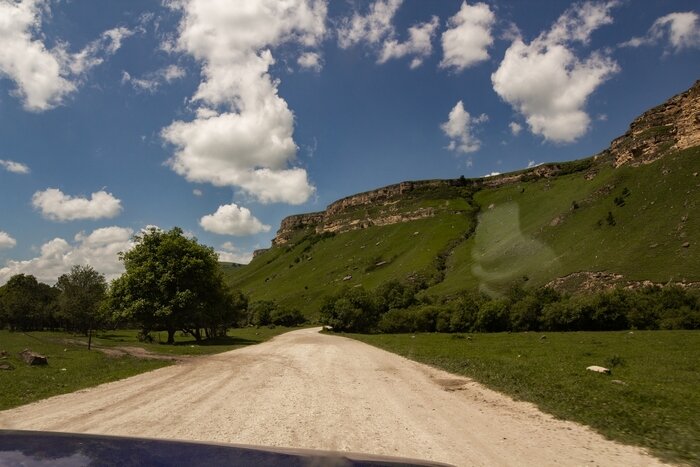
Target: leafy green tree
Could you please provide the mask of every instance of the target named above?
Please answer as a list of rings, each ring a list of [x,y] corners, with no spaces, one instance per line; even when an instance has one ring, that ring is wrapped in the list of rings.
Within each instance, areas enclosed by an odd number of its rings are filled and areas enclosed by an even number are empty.
[[[272,323],[272,315],[277,312],[278,308],[277,304],[273,301],[267,300],[260,300],[252,303],[249,307],[249,324],[252,324],[256,326],[266,326]]]
[[[377,306],[371,294],[362,288],[345,288],[335,295],[327,297],[321,307],[320,316],[322,322],[331,326],[335,331],[360,332],[365,332],[375,329],[381,316],[381,311]]]
[[[274,312],[271,317],[272,323],[276,325],[289,327],[298,326],[305,323],[306,319],[299,309],[293,308],[285,308],[281,307]]]
[[[7,283],[0,288],[0,327],[7,327],[12,331],[33,331],[55,326],[56,301],[58,293],[56,289],[38,281],[33,275],[19,274],[11,277]]]
[[[204,336],[215,337],[224,334],[226,329],[238,321],[247,303],[225,285],[216,254],[213,249],[184,236],[182,229],[176,227],[166,232],[153,228],[135,237],[136,247],[120,255],[126,270],[122,276],[114,281],[110,290],[109,306],[118,318],[138,323],[144,336],[155,330],[166,330],[168,334],[168,343],[173,344],[177,329],[190,334],[198,341]]]
[[[79,332],[89,337],[88,348],[90,348],[92,331],[106,322],[106,317],[101,308],[107,289],[107,283],[104,276],[89,265],[83,266],[77,265],[72,267],[70,273],[59,276],[56,287],[61,292],[59,299],[60,317],[64,322],[64,329]]]
[[[391,280],[379,286],[375,291],[375,296],[376,304],[382,313],[392,309],[401,309],[410,307],[416,303],[415,292],[414,288],[411,286],[396,280]]]

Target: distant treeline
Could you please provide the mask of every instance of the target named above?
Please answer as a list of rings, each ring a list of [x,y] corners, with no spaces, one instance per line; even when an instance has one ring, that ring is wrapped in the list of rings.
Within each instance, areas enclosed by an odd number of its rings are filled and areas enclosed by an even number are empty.
[[[607,331],[629,329],[700,329],[700,295],[676,286],[661,287],[653,286],[633,290],[623,289],[573,295],[561,294],[550,288],[526,289],[514,286],[504,298],[491,298],[482,294],[465,292],[449,298],[419,297],[412,285],[391,281],[370,292],[361,288],[348,288],[326,298],[321,309],[321,321],[339,332],[381,332],[385,333],[424,332],[584,331]]]
[[[68,274],[62,275],[53,287],[37,281],[34,276],[21,274],[13,276],[0,289],[0,328],[14,331],[63,330],[87,335],[93,330],[121,327],[141,328],[140,337],[148,341],[152,332],[168,331],[168,343],[174,343],[174,335],[178,330],[191,335],[197,340],[225,336],[228,328],[249,325],[272,325],[295,326],[305,322],[304,316],[297,310],[283,308],[273,302],[249,302],[248,297],[238,290],[232,289],[224,282],[217,256],[213,249],[185,236],[179,227],[167,231],[152,229],[135,237],[136,247],[119,256],[125,265],[125,273],[108,285],[104,276],[89,266],[74,266]]]

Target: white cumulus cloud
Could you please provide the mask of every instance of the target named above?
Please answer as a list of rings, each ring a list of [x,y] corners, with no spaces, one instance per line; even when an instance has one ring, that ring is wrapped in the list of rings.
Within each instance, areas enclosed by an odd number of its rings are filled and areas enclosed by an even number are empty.
[[[392,23],[393,18],[396,12],[404,0],[377,0],[371,5],[367,14],[363,15],[356,11],[351,17],[343,19],[341,24],[337,31],[339,47],[344,48],[348,48],[362,42],[366,42],[370,44],[379,44],[385,37],[394,33],[394,29]]]
[[[225,262],[229,262],[241,264],[247,264],[251,261],[253,256],[252,252],[247,252],[242,250],[234,245],[230,242],[226,242],[221,245],[221,249],[216,251],[219,257],[219,260]]]
[[[67,96],[76,91],[81,78],[89,69],[101,63],[106,55],[111,55],[119,49],[122,40],[132,33],[127,28],[117,28],[104,32],[99,39],[92,42],[79,52],[72,54],[68,52],[69,43],[59,42],[53,49],[48,49],[41,39],[41,30],[42,18],[50,15],[49,1],[43,0],[22,0],[16,1],[0,0],[0,77],[7,77],[15,83],[16,87],[13,93],[21,99],[26,110],[37,112],[45,111],[61,104]]]
[[[510,130],[513,135],[516,136],[522,131],[522,125],[516,122],[510,122],[509,125]]]
[[[32,274],[40,281],[50,284],[55,283],[59,276],[70,271],[71,267],[75,265],[90,265],[95,269],[105,275],[109,281],[117,277],[124,271],[123,265],[118,258],[118,253],[130,250],[133,246],[132,237],[133,233],[132,229],[113,226],[96,229],[90,234],[80,233],[76,235],[71,243],[62,238],[55,238],[43,244],[37,257],[27,260],[9,260],[0,270],[0,284],[4,284],[12,276],[18,274]]]
[[[490,7],[484,3],[478,3],[474,5],[469,5],[464,0],[458,13],[449,19],[448,28],[442,35],[443,58],[440,63],[441,68],[452,68],[459,71],[476,64],[489,58],[488,49],[494,42],[491,30],[496,18]]]
[[[182,68],[176,65],[171,65],[159,69],[154,72],[148,73],[144,76],[140,78],[132,77],[131,74],[125,71],[122,72],[122,84],[129,83],[135,89],[152,93],[159,89],[164,84],[168,84],[178,79],[180,79],[186,76],[186,71]]]
[[[319,72],[322,67],[322,60],[320,55],[316,52],[305,52],[298,58],[297,62],[301,68]]]
[[[479,150],[481,143],[473,134],[474,126],[488,120],[488,115],[482,114],[474,119],[465,109],[462,101],[460,100],[449,113],[448,121],[441,124],[441,130],[451,139],[447,149],[454,151],[464,153],[470,153]]]
[[[529,44],[517,38],[507,50],[499,68],[491,76],[493,86],[498,95],[524,116],[531,131],[535,134],[543,136],[546,140],[560,143],[573,142],[588,130],[590,118],[584,109],[587,99],[602,83],[619,70],[618,65],[605,52],[595,51],[583,60],[577,57],[571,47],[574,42],[587,43],[593,31],[601,26],[612,23],[610,11],[616,2],[600,3],[587,2],[582,4],[576,4],[563,13],[549,31],[543,32]]]
[[[7,233],[3,231],[0,231],[0,249],[14,248],[12,247],[16,246],[16,240]]]
[[[424,59],[432,54],[432,41],[439,23],[438,18],[434,15],[430,21],[415,25],[409,28],[409,39],[404,42],[400,42],[396,39],[392,38],[384,42],[378,61],[378,63],[384,63],[390,59],[403,57],[409,55],[414,56],[409,67],[415,68],[421,65]]]
[[[29,167],[25,164],[14,161],[8,160],[4,160],[0,159],[0,167],[2,167],[9,172],[20,174],[28,174],[30,171]]]
[[[250,210],[232,203],[227,205],[219,206],[215,213],[203,216],[200,220],[200,225],[207,231],[223,235],[246,236],[269,231],[271,227],[262,223],[256,218],[252,214]]]
[[[700,48],[700,14],[691,11],[689,12],[676,12],[668,14],[657,19],[644,37],[635,37],[620,45],[626,47],[638,47],[644,45],[651,45],[666,40],[671,47],[677,52],[685,48]]]
[[[111,218],[117,216],[122,210],[121,201],[111,194],[102,190],[91,194],[90,198],[76,197],[64,194],[61,190],[54,188],[50,188],[43,191],[39,191],[34,194],[32,198],[32,204],[34,208],[40,210],[43,217],[56,221],[67,221],[85,219],[90,219]]]
[[[341,48],[345,49],[364,43],[376,49],[378,54],[377,63],[382,64],[391,59],[395,59],[407,56],[414,56],[409,67],[416,68],[422,64],[425,59],[432,54],[432,41],[440,22],[435,15],[428,21],[411,26],[408,30],[408,39],[402,42],[396,38],[397,34],[392,22],[397,11],[402,4],[403,0],[375,0],[364,15],[356,11],[352,16],[342,19],[337,30],[338,43]]]
[[[278,81],[270,77],[269,70],[274,61],[270,48],[289,42],[296,42],[309,49],[317,46],[325,35],[326,1],[306,0],[240,2],[192,0],[170,4],[183,12],[175,50],[191,55],[202,64],[202,80],[191,102],[197,106],[195,119],[190,121],[176,121],[162,130],[161,137],[177,149],[168,163],[176,172],[191,181],[211,183],[218,186],[236,186],[263,203],[278,202],[302,204],[316,191],[309,181],[305,169],[290,166],[296,157],[297,147],[293,139],[294,117],[285,100],[278,95]]]

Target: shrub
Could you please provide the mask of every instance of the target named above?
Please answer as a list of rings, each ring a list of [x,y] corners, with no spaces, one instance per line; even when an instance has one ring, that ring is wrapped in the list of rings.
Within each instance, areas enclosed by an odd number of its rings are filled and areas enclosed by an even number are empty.
[[[408,308],[416,303],[415,290],[413,286],[393,280],[380,285],[375,291],[375,298],[378,309],[383,313],[391,309],[399,309]]]
[[[475,324],[475,330],[485,332],[499,332],[509,330],[509,320],[507,304],[506,300],[492,300],[483,303],[480,305]]]
[[[380,317],[380,313],[372,296],[362,288],[345,288],[337,294],[333,296],[327,297],[321,307],[320,316],[322,322],[331,326],[336,331],[359,332],[367,332],[375,329]]]
[[[272,324],[280,326],[291,327],[298,326],[305,323],[306,319],[299,309],[293,308],[292,309],[286,308],[279,308],[272,312],[271,319]]]
[[[415,323],[412,314],[409,310],[396,309],[392,309],[382,315],[378,325],[379,331],[386,333],[400,333],[413,332]]]
[[[250,324],[257,326],[265,326],[272,323],[272,315],[278,310],[277,304],[273,301],[258,301],[250,304],[248,310],[249,320]]]
[[[453,309],[450,320],[450,331],[455,332],[466,332],[470,331],[474,328],[479,310],[479,303],[484,300],[471,294],[462,294],[453,304]]]

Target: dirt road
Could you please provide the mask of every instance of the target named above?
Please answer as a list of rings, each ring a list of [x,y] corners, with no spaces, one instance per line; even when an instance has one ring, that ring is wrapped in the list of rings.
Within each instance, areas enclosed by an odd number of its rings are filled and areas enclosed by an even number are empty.
[[[402,358],[351,339],[319,334],[315,328],[290,332],[265,343],[217,355],[198,358],[124,380],[0,412],[0,428],[45,430],[153,437],[360,452],[434,460],[459,465],[661,465],[639,449],[612,443],[582,426],[553,419],[529,404],[510,400],[471,381]]]

